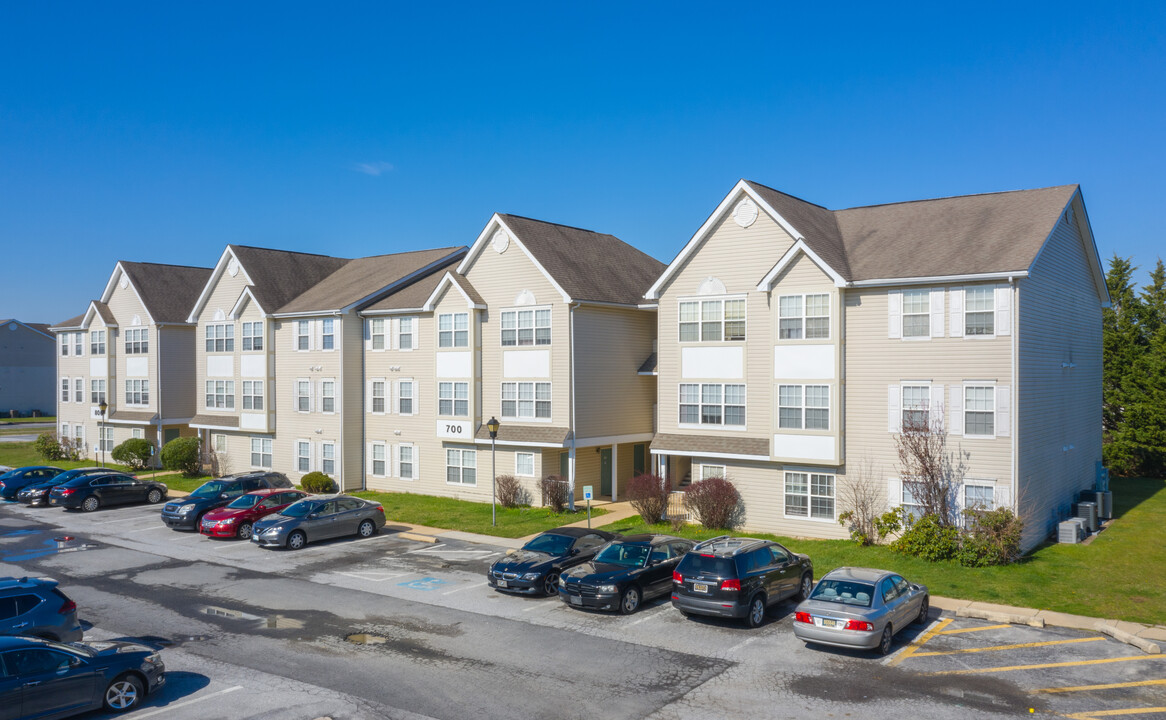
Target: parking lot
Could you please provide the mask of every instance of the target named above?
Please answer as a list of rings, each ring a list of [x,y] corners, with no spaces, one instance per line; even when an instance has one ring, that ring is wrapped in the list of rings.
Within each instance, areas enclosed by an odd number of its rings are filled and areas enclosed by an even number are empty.
[[[164,645],[171,682],[144,707],[127,717],[243,717],[463,717],[470,712],[481,717],[630,717],[685,718],[755,715],[760,717],[863,716],[1003,717],[1020,714],[1094,718],[1166,714],[1166,660],[1094,633],[942,617],[933,609],[931,623],[905,629],[889,657],[805,646],[792,636],[792,603],[782,604],[758,631],[733,622],[684,618],[663,598],[628,616],[581,612],[554,599],[505,596],[486,587],[485,570],[506,548],[451,540],[431,544],[402,538],[392,522],[374,538],[332,540],[294,552],[264,550],[245,542],[217,541],[162,526],[156,506],[114,508],[87,514],[0,505],[0,575],[36,574],[55,577],[80,606],[82,619],[92,623],[88,638],[139,637]]]

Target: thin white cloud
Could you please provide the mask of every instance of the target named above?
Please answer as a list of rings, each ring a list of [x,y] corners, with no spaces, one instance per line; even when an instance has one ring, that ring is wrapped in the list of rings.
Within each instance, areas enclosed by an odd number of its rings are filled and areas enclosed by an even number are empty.
[[[382,161],[376,161],[377,162],[356,163],[352,165],[350,169],[356,172],[376,177],[393,170],[393,164]]]

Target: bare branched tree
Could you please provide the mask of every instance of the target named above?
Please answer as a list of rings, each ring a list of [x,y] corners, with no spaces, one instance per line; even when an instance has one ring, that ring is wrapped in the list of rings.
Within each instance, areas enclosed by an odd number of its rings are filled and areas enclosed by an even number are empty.
[[[923,515],[934,515],[942,526],[956,525],[957,494],[967,470],[966,460],[967,454],[960,449],[953,450],[949,448],[942,404],[935,403],[928,409],[905,412],[901,431],[895,439],[902,481],[909,484],[911,495]]]
[[[843,511],[839,516],[840,523],[849,527],[852,539],[862,545],[868,545],[874,543],[878,537],[874,522],[882,513],[885,508],[885,482],[880,482],[873,460],[867,455],[847,468],[846,481],[839,489],[841,506]]]

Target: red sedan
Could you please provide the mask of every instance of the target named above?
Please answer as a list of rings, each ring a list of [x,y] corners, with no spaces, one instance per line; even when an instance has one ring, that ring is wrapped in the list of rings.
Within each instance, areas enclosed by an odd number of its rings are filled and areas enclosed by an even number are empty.
[[[211,537],[250,539],[253,524],[256,520],[276,512],[309,495],[301,490],[276,488],[254,491],[240,496],[226,506],[211,511],[205,514],[198,529],[201,534]]]

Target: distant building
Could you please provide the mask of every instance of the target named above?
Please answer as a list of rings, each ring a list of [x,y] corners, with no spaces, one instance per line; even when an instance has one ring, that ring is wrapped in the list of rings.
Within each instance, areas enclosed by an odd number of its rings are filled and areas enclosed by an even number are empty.
[[[54,353],[55,339],[47,324],[27,323],[13,319],[0,321],[0,415],[7,418],[13,409],[22,415],[27,415],[35,409],[51,415],[55,406],[54,391],[56,370]]]

